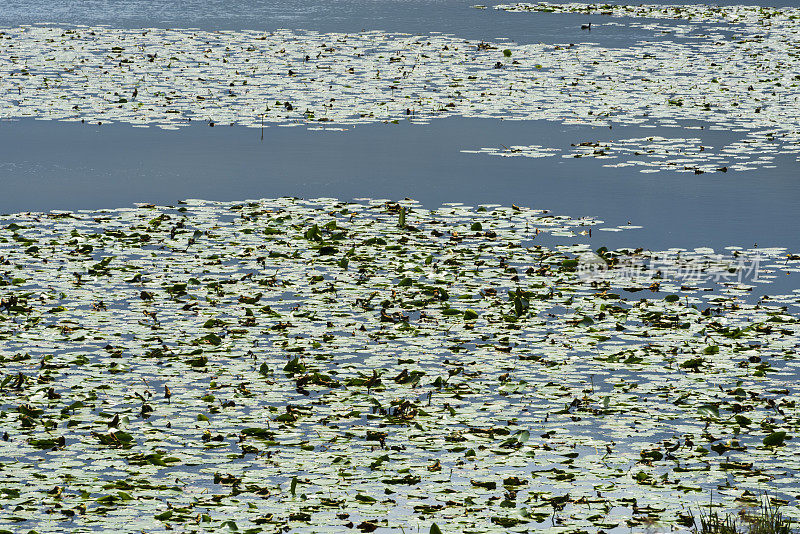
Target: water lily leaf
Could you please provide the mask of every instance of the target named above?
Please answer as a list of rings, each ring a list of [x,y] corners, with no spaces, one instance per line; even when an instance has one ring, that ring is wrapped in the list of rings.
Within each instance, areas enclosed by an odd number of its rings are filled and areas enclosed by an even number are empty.
[[[767,446],[779,446],[783,445],[786,439],[790,439],[785,431],[776,431],[766,436],[763,440],[763,444]]]
[[[747,427],[751,425],[752,424],[752,420],[743,415],[737,414],[735,417],[736,423],[743,427]]]
[[[709,417],[717,419],[720,417],[719,410],[718,406],[712,405],[703,405],[697,409],[698,414],[704,417]]]

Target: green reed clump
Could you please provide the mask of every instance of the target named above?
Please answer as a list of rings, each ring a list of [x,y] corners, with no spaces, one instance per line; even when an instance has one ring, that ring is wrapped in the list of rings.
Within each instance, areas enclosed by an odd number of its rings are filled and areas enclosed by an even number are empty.
[[[699,534],[738,534],[735,515],[727,514],[722,518],[717,511],[711,511],[709,505],[709,513],[704,513],[701,509],[699,515],[699,529],[695,520],[695,532]]]
[[[694,524],[694,533],[699,534],[794,534],[800,531],[795,529],[795,524],[791,518],[784,518],[777,504],[773,504],[766,494],[756,512],[749,513],[744,511],[740,513],[741,523],[737,524],[737,514],[725,513],[723,517],[716,511],[712,510],[710,502],[707,513],[700,509],[699,514],[699,524],[692,513]]]
[[[766,495],[763,500],[758,514],[751,516],[746,516],[746,519],[749,523],[748,534],[791,534],[794,529],[792,518],[785,519],[779,510],[779,506],[772,504],[769,498]]]

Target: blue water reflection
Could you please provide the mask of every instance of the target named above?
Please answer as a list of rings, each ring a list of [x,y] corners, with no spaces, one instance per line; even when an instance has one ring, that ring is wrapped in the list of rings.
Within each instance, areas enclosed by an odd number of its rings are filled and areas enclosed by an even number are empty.
[[[226,200],[283,196],[355,198],[360,197],[393,198],[411,197],[433,207],[445,202],[523,204],[575,216],[594,215],[615,226],[630,221],[645,228],[602,237],[618,246],[647,246],[651,248],[739,245],[800,247],[795,221],[800,220],[800,185],[793,160],[776,162],[778,168],[740,173],[641,173],[635,168],[604,168],[595,160],[553,157],[540,159],[512,158],[460,153],[464,149],[526,143],[566,148],[577,139],[606,139],[613,134],[607,129],[557,125],[552,123],[451,118],[420,126],[409,123],[364,125],[344,132],[309,131],[304,128],[266,127],[263,142],[258,129],[193,125],[177,131],[133,128],[122,123],[102,126],[27,120],[0,123],[0,182],[8,185],[0,199],[0,211],[98,208],[126,206],[134,202],[174,203],[187,197]],[[614,128],[614,137],[642,135],[641,130]],[[707,131],[709,144],[719,143],[728,133]]]

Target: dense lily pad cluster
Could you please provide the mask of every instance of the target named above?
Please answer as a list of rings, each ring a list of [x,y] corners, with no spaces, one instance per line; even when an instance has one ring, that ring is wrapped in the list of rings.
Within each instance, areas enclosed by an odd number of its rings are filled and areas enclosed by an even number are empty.
[[[253,31],[220,32],[158,29],[126,30],[98,27],[27,26],[0,30],[0,116],[7,119],[28,117],[69,121],[116,122],[175,129],[194,120],[216,125],[234,124],[257,128],[273,125],[336,129],[369,122],[426,121],[434,117],[456,116],[548,121],[608,128],[621,125],[651,127],[687,126],[734,132],[741,139],[712,153],[703,153],[687,166],[701,171],[724,166],[752,168],[751,163],[777,153],[796,154],[800,149],[800,74],[800,31],[796,9],[715,8],[646,6],[633,9],[636,16],[679,18],[669,24],[633,22],[653,38],[611,48],[588,42],[573,44],[502,44],[460,39],[447,34],[413,35],[375,31],[350,34],[280,31],[265,33]],[[518,5],[501,7],[511,10],[605,12],[605,6]],[[628,14],[628,6],[613,6],[612,14]],[[696,11],[703,24],[683,20]],[[611,32],[621,21],[603,25],[601,31]],[[592,35],[577,28],[575,39]]]
[[[666,4],[639,4],[635,5],[579,2],[557,3],[546,2],[530,3],[521,2],[513,4],[501,4],[494,6],[495,9],[514,12],[571,13],[590,15],[605,15],[615,17],[628,17],[685,20],[695,22],[723,22],[735,24],[745,23],[756,24],[766,21],[787,19],[791,21],[800,19],[800,8],[781,8],[747,5],[730,5],[724,6],[705,4],[672,5]]]
[[[687,525],[688,507],[715,490],[715,499],[732,508],[754,503],[763,489],[791,502],[784,512],[797,517],[798,361],[798,294],[751,299],[748,281],[756,274],[764,281],[799,269],[800,256],[782,249],[759,250],[758,274],[738,272],[757,251],[732,248],[724,257],[709,249],[662,251],[596,249],[580,244],[601,221],[563,217],[522,207],[448,205],[430,212],[411,202],[283,199],[228,203],[188,201],[176,207],[144,205],[132,209],[6,215],[0,231],[0,527],[9,532],[220,530],[256,532],[340,530],[409,532],[435,523],[452,532],[588,531]],[[689,283],[681,273],[690,264],[706,275]]]

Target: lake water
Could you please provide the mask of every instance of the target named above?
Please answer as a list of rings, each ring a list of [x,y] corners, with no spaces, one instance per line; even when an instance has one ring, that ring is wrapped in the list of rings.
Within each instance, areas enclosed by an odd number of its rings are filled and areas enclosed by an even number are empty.
[[[176,132],[138,131],[122,125],[85,127],[53,122],[0,122],[0,182],[5,190],[0,200],[2,212],[123,206],[140,201],[171,203],[188,196],[225,199],[282,195],[351,197],[411,197],[431,206],[447,201],[521,203],[576,216],[591,215],[617,222],[629,220],[645,229],[630,235],[653,247],[749,245],[800,247],[800,238],[793,225],[800,217],[800,165],[790,157],[775,168],[739,173],[694,175],[670,173],[643,175],[630,168],[604,169],[600,165],[554,158],[527,160],[464,154],[459,150],[548,140],[566,146],[581,139],[624,137],[623,133],[566,127],[557,123],[452,119],[419,126],[373,125],[342,133],[305,132],[301,129],[268,129],[263,143],[257,132],[234,127],[221,129],[186,128]],[[442,32],[469,39],[486,40],[503,37],[518,43],[560,43],[590,39],[603,47],[625,46],[654,35],[638,28],[602,28],[582,33],[578,26],[591,19],[597,24],[609,18],[562,14],[518,14],[469,8],[471,2],[343,2],[205,1],[201,2],[133,1],[49,3],[13,0],[3,4],[0,26],[40,23],[103,25],[122,28],[165,27],[241,30],[289,28],[345,32],[373,29],[414,33]],[[646,131],[646,135],[663,134],[664,129]]]
[[[439,32],[452,33],[465,38],[483,39],[508,38],[519,42],[561,40],[573,33],[579,39],[573,16],[538,17],[534,22],[500,12],[473,10],[468,7],[478,4],[490,6],[502,3],[443,0],[422,1],[418,0],[336,0],[325,2],[258,0],[233,1],[229,0],[69,0],[56,5],[38,0],[7,0],[0,16],[0,24],[9,25],[44,23],[73,24],[99,24],[127,28],[153,27],[198,28],[213,30],[256,29],[267,30],[281,28],[306,29],[327,32],[354,32],[364,29],[418,33]],[[798,6],[797,0],[765,1],[750,0],[744,5],[783,6]],[[659,2],[653,0],[652,4],[694,4],[690,1]],[[714,5],[735,5],[740,3],[727,0]]]
[[[35,121],[0,122],[3,158],[0,171],[10,185],[0,200],[2,212],[60,209],[94,209],[140,202],[171,204],[188,197],[228,200],[283,196],[355,198],[413,198],[430,207],[446,202],[489,203],[528,205],[572,216],[596,216],[615,226],[629,221],[644,228],[593,238],[598,246],[640,246],[641,242],[652,248],[718,246],[800,246],[795,223],[800,217],[800,182],[795,161],[755,172],[703,174],[671,173],[644,174],[628,169],[608,169],[586,159],[501,158],[459,152],[465,148],[506,145],[547,137],[552,144],[570,144],[575,138],[607,136],[608,130],[559,126],[552,123],[451,118],[420,126],[409,123],[364,125],[345,132],[310,132],[302,128],[266,128],[263,142],[257,129],[196,125],[176,131],[135,129],[123,124],[96,126]]]
[[[645,229],[625,236],[653,247],[678,247],[744,245],[800,247],[800,238],[793,225],[800,217],[800,165],[790,157],[775,168],[739,173],[694,175],[664,172],[648,176],[630,168],[606,169],[595,163],[548,159],[502,158],[460,153],[465,149],[547,141],[565,146],[582,139],[625,137],[619,128],[612,133],[545,122],[516,122],[452,118],[427,125],[369,125],[346,132],[307,132],[302,129],[269,128],[262,143],[257,132],[236,127],[213,130],[197,126],[172,132],[140,131],[121,125],[95,127],[47,122],[0,122],[0,182],[5,190],[0,199],[2,212],[123,206],[139,201],[170,203],[188,197],[223,199],[285,195],[305,196],[415,198],[430,206],[449,201],[520,203],[576,216],[593,215],[617,223],[629,220]],[[602,28],[582,33],[578,26],[592,17],[567,14],[518,14],[469,8],[469,2],[222,2],[67,2],[56,5],[34,1],[10,1],[0,13],[0,26],[39,23],[106,25],[113,27],[194,27],[213,30],[298,28],[322,31],[356,32],[364,28],[413,33],[443,32],[470,39],[506,38],[518,43],[559,43],[588,39],[606,47],[625,46],[654,35],[639,28]],[[631,135],[663,134],[664,130],[632,131]],[[595,17],[597,25],[609,18]]]
[[[341,131],[313,120],[280,117],[255,128],[248,102],[219,106],[250,113],[234,126],[202,117],[205,89],[192,95],[168,129],[134,127],[130,118],[99,121],[93,114],[135,103],[128,84],[63,109],[70,122],[48,120],[46,106],[58,107],[61,75],[80,67],[66,64],[51,72],[44,62],[70,56],[19,26],[47,24],[82,33],[91,25],[102,38],[137,37],[141,28],[178,29],[154,35],[216,37],[212,32],[258,31],[266,43],[280,29],[320,31],[301,46],[319,45],[327,33],[400,32],[481,50],[478,41],[497,46],[498,72],[541,52],[594,51],[643,60],[699,42],[725,48],[741,38],[739,26],[716,23],[696,36],[684,22],[556,13],[518,13],[469,7],[476,1],[229,1],[107,0],[77,1],[5,0],[0,11],[0,29],[24,44],[0,59],[0,84],[10,105],[0,124],[0,251],[27,269],[0,271],[3,422],[12,436],[0,444],[0,473],[11,473],[0,497],[18,500],[17,518],[0,511],[0,525],[58,531],[51,514],[95,530],[162,529],[167,522],[232,529],[284,521],[303,529],[307,490],[315,520],[329,526],[368,520],[379,512],[404,532],[427,531],[441,501],[486,505],[475,525],[507,531],[490,508],[514,510],[517,489],[540,527],[556,526],[558,507],[537,485],[506,484],[503,504],[480,479],[530,475],[560,495],[574,493],[570,505],[586,526],[608,502],[609,532],[628,532],[633,516],[666,506],[674,529],[677,510],[713,491],[738,504],[745,488],[797,499],[795,441],[774,450],[762,441],[776,429],[797,430],[797,269],[784,257],[800,251],[800,166],[795,72],[746,89],[756,71],[718,81],[705,69],[695,91],[714,109],[731,89],[749,108],[730,111],[731,121],[697,119],[697,110],[662,86],[663,109],[634,101],[649,73],[630,73],[633,114],[578,124],[531,105],[522,121],[513,105],[501,100],[496,115],[459,110],[441,118],[409,113],[393,121],[350,116]],[[575,282],[567,255],[600,248],[689,249],[705,261],[710,249],[771,247],[769,283],[704,291],[648,272],[646,284],[617,279],[612,287]],[[456,206],[410,220],[426,231],[412,234],[397,206],[280,200],[238,205],[238,201],[279,197],[414,200],[432,210],[448,203],[513,205],[603,221],[591,226],[514,208],[476,211]],[[604,75],[587,76],[595,90],[572,81],[574,63],[530,66],[507,87],[541,76],[543,93],[602,103]],[[168,95],[210,78],[198,70],[208,47],[194,55],[179,88],[170,71],[136,73]],[[774,55],[749,31],[755,51],[779,63],[797,51],[793,32]],[[380,89],[363,73],[351,83],[382,107]],[[430,410],[419,426],[396,420],[409,405]],[[410,474],[419,471],[441,493],[420,495]],[[108,64],[126,74],[122,49],[107,47]],[[339,223],[350,229],[353,248],[333,241]],[[792,294],[777,301],[788,313],[760,304],[762,295]],[[286,64],[268,63],[281,73],[266,81],[298,79]],[[76,219],[24,213],[83,209]],[[18,82],[40,60],[42,83]],[[513,245],[525,229],[524,245],[552,246],[552,255]],[[695,70],[677,59],[675,79],[692,79]],[[474,435],[461,447],[462,431],[474,425],[495,430]],[[356,492],[352,518],[333,515]],[[521,277],[532,294],[506,299]],[[721,146],[726,150],[701,169],[697,161]],[[273,110],[290,112],[289,99],[276,94]],[[392,429],[387,450],[379,432],[383,417]],[[384,372],[385,390],[372,389],[377,368]],[[166,206],[113,211],[138,203]],[[247,479],[239,502],[236,474]],[[339,218],[321,229],[308,221]],[[439,303],[445,284],[453,295]],[[22,294],[20,306],[4,299]]]

